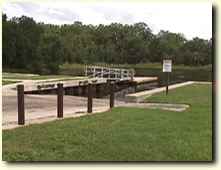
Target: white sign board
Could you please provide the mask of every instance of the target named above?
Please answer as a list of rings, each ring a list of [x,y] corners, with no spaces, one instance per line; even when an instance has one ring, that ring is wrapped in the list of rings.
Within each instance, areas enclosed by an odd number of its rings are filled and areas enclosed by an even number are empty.
[[[172,60],[163,60],[163,72],[171,72],[172,70]]]

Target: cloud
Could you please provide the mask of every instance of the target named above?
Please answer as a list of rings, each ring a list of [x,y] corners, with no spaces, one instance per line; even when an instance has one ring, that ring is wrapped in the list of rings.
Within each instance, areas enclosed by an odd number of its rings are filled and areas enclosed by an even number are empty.
[[[51,18],[54,19],[55,19],[65,22],[63,21],[73,22],[77,20],[79,20],[79,15],[76,13],[72,11],[65,9],[61,9],[49,8],[48,13],[46,11],[46,15]]]
[[[63,8],[56,8],[48,6],[43,6],[39,4],[30,2],[29,3],[25,2],[14,2],[10,4],[7,4],[7,7],[3,8],[3,11],[6,11],[7,15],[9,12],[9,15],[13,15],[14,11],[18,11],[19,12],[14,14],[17,16],[26,15],[35,19],[37,19],[38,22],[44,22],[51,23],[51,21],[56,22],[56,24],[71,23],[72,23],[77,20],[79,20],[79,15],[73,11]],[[17,14],[19,13],[20,15]]]
[[[98,5],[91,8],[95,11],[93,12],[101,13],[103,15],[103,19],[107,21],[108,22],[118,22],[126,24],[130,24],[134,22],[134,17],[132,13],[124,9],[120,9],[112,7],[113,6]]]
[[[16,6],[16,8],[18,8],[22,9],[25,13],[29,13],[32,12],[33,13],[39,10],[40,9],[40,5],[30,2],[29,3],[17,2],[12,2],[12,5]]]
[[[45,2],[8,2],[3,6],[3,10],[9,17],[25,15],[34,18],[37,22],[41,22],[55,24],[70,24],[76,21],[80,21],[86,24],[91,24],[95,25],[102,24],[109,24],[115,22],[123,24],[133,24],[139,22],[144,22],[156,33],[162,30],[167,30],[178,33],[182,33],[189,39],[190,39],[196,36],[208,39],[212,36],[212,5],[209,3],[140,3],[112,2],[88,3],[68,1],[55,1],[49,0]]]

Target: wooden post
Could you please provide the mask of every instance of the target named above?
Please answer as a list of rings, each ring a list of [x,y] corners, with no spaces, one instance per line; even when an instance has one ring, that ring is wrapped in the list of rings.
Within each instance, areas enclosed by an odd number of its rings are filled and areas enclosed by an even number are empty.
[[[87,65],[85,65],[85,75],[87,78]]]
[[[88,113],[92,113],[93,98],[93,92],[92,85],[90,82],[88,85],[88,97],[87,110]]]
[[[82,96],[86,96],[87,88],[86,84],[85,86],[84,84],[82,87],[81,85],[82,91]]]
[[[168,95],[168,91],[169,81],[169,72],[167,72],[167,80],[166,91],[166,95]]]
[[[25,123],[25,117],[24,102],[24,85],[17,85],[17,92],[18,108],[18,125],[24,125]]]
[[[130,76],[132,82],[134,78],[134,70],[132,68],[130,71]]]
[[[114,82],[111,82],[110,85],[110,108],[113,108],[114,106],[114,99],[115,95],[114,97],[115,86]]]
[[[116,69],[114,69],[113,73],[114,71],[114,76],[116,80],[117,78],[118,70]]]
[[[109,69],[109,73],[108,77],[110,80],[111,76],[110,74],[111,72],[110,67]]]
[[[58,83],[57,86],[57,117],[59,118],[63,118],[63,84],[62,83]]]
[[[95,97],[102,97],[102,93],[101,93],[103,88],[101,87],[104,85],[97,84],[95,88]]]
[[[96,70],[94,66],[93,69],[93,79],[96,75]]]
[[[101,71],[101,78],[103,78],[104,72],[103,74],[104,70],[102,66]]]

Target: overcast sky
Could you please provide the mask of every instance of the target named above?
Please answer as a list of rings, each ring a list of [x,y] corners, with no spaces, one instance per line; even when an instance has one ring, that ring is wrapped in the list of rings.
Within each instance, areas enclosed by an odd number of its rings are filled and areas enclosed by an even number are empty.
[[[187,39],[191,39],[197,36],[201,38],[208,39],[212,38],[212,4],[208,3],[166,3],[158,2],[160,3],[128,2],[107,2],[91,3],[68,1],[49,0],[45,2],[41,1],[35,2],[20,2],[22,1],[8,2],[3,4],[3,11],[9,17],[25,15],[34,18],[37,22],[41,22],[55,24],[70,24],[76,21],[80,21],[84,24],[109,24],[113,22],[116,22],[124,24],[133,24],[137,22],[144,22],[152,29],[153,33],[157,33],[161,30],[166,30],[177,33],[183,33]]]

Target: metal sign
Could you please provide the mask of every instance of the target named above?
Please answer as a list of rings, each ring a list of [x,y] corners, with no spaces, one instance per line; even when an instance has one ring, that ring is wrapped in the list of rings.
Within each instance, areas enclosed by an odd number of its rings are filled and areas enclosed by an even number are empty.
[[[163,72],[172,72],[172,60],[170,60],[166,59],[168,60],[163,60]]]

